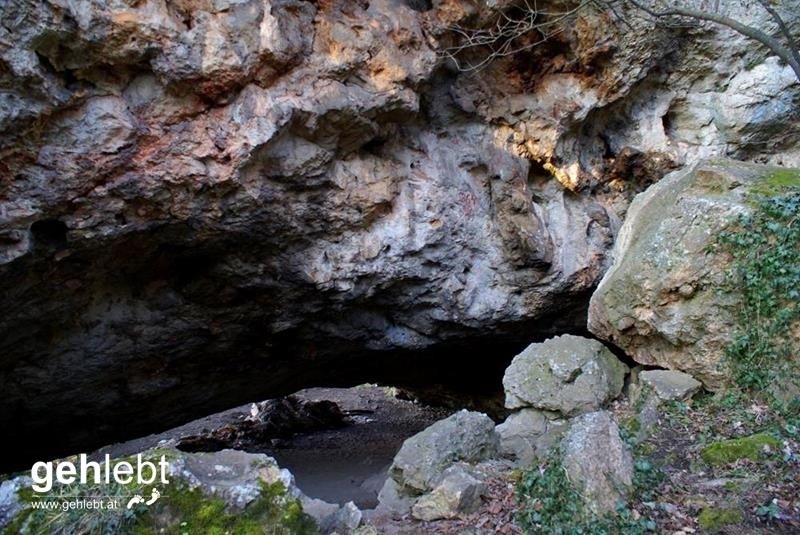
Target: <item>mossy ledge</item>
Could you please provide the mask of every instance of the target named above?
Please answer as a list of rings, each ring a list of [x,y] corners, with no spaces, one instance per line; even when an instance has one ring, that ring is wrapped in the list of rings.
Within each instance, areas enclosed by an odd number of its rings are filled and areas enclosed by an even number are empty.
[[[258,497],[241,510],[228,505],[221,497],[205,495],[199,487],[193,487],[179,477],[173,477],[169,485],[161,488],[165,495],[149,508],[142,505],[136,505],[130,510],[124,508],[80,510],[72,509],[65,511],[59,508],[54,510],[36,509],[29,505],[43,498],[26,485],[16,493],[25,505],[13,521],[2,530],[2,535],[50,533],[129,533],[139,535],[198,533],[213,535],[302,535],[319,533],[314,518],[304,512],[300,500],[292,496],[281,481],[270,483],[259,480],[261,491]],[[123,501],[134,494],[149,496],[153,485],[139,485],[134,483],[123,485],[114,483],[110,485],[80,484],[56,486],[47,497],[58,496],[61,501],[79,498],[95,497],[99,499],[117,498]]]
[[[300,501],[290,496],[282,483],[276,482],[269,484],[261,481],[261,495],[241,511],[233,510],[220,498],[206,496],[197,488],[193,489],[182,483],[171,486],[168,497],[160,501],[160,507],[149,510],[139,516],[132,532],[138,535],[154,535],[166,528],[167,532],[194,533],[205,533],[211,535],[235,534],[240,535],[296,535],[314,534],[318,532],[315,521],[303,511]]]
[[[777,168],[772,171],[759,178],[751,189],[751,193],[757,196],[768,197],[779,195],[790,188],[796,188],[800,187],[800,170],[794,169],[783,169]]]
[[[779,441],[770,435],[763,433],[758,433],[751,436],[721,441],[713,443],[702,450],[701,455],[702,459],[707,463],[711,465],[718,466],[725,465],[740,459],[749,459],[755,461],[763,459],[766,455],[765,450],[767,448],[774,450],[778,449],[780,445]]]
[[[737,525],[742,523],[743,519],[743,514],[740,510],[731,508],[713,508],[709,507],[702,510],[698,518],[698,523],[703,530],[714,533],[729,525]]]

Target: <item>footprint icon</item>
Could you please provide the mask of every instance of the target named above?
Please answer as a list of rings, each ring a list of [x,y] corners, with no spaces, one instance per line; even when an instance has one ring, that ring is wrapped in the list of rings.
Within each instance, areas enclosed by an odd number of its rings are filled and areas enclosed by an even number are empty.
[[[134,495],[128,502],[127,505],[127,509],[131,509],[134,505],[140,503],[144,503],[144,500],[142,496],[138,495]]]
[[[149,506],[151,505],[157,501],[161,495],[157,488],[153,488],[152,491],[151,496],[145,503],[145,505]]]

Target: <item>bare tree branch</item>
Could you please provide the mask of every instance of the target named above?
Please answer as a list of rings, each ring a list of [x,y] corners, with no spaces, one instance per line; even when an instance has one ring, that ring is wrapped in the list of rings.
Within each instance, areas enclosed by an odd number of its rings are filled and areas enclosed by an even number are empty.
[[[789,45],[789,50],[791,51],[796,62],[800,65],[800,53],[797,49],[797,44],[795,40],[782,17],[780,15],[772,6],[768,0],[757,0],[761,5],[772,17],[778,26],[785,39],[786,39]]]
[[[686,17],[713,22],[730,28],[765,45],[792,68],[798,80],[800,80],[800,61],[796,58],[797,54],[796,48],[790,37],[790,46],[785,46],[776,39],[757,29],[725,16],[714,13],[710,13],[690,8],[674,6],[660,11],[645,5],[637,0],[626,0],[631,4],[653,17],[664,17],[677,16]]]
[[[767,11],[778,26],[782,37],[787,41],[787,45],[763,31],[716,12],[710,12],[687,7],[673,6],[660,10],[639,0],[581,0],[571,9],[561,12],[550,12],[539,7],[537,0],[524,0],[515,17],[504,11],[499,12],[493,28],[467,28],[455,26],[448,29],[461,39],[458,45],[443,49],[442,54],[451,59],[460,71],[472,71],[481,69],[497,58],[509,56],[539,45],[566,30],[565,22],[590,5],[605,7],[619,20],[631,27],[617,11],[617,6],[626,2],[643,12],[655,18],[668,18],[673,17],[712,22],[729,28],[764,45],[792,68],[800,82],[800,51],[785,22],[767,0],[758,0],[759,4]],[[459,58],[462,53],[474,49],[486,51],[485,56],[475,64]],[[540,38],[525,44],[519,44],[520,38],[536,32]]]

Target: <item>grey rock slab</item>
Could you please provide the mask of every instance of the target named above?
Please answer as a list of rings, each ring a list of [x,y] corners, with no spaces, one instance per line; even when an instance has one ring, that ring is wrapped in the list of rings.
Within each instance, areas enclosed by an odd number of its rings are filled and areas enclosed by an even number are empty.
[[[536,458],[542,456],[558,443],[569,427],[569,420],[563,419],[552,413],[548,413],[539,409],[525,408],[509,415],[503,423],[497,425],[495,429],[500,441],[499,453],[504,457],[513,460],[516,466],[523,467],[530,465]]]
[[[599,341],[572,335],[562,335],[542,342],[532,344],[514,358],[504,374],[505,406],[512,409],[530,407],[557,412],[565,416],[571,416],[597,409],[620,394],[628,368]]]
[[[378,515],[395,516],[399,517],[409,513],[418,496],[411,496],[402,492],[400,485],[390,476],[386,480],[378,495],[378,504],[375,511]]]
[[[563,465],[570,480],[584,499],[587,506],[596,513],[601,514],[615,511],[618,502],[626,497],[632,488],[633,468],[632,455],[620,438],[618,426],[612,414],[606,411],[597,411],[573,418],[571,427],[562,440]]]
[[[686,373],[670,370],[646,370],[639,373],[638,378],[642,386],[651,390],[657,397],[663,401],[684,401],[690,398],[702,389],[702,383]]]
[[[486,492],[486,487],[482,480],[478,478],[476,474],[463,465],[453,465],[442,474],[441,480],[432,491],[419,498],[412,508],[412,516],[420,520],[429,521],[443,519],[450,519],[476,511],[481,506],[481,497]]]
[[[481,413],[462,410],[441,421],[437,422],[405,441],[395,457],[389,471],[390,477],[400,485],[402,494],[418,495],[433,489],[447,468],[460,461],[474,463],[491,458],[498,452],[498,438],[494,430],[495,424],[489,417]]]

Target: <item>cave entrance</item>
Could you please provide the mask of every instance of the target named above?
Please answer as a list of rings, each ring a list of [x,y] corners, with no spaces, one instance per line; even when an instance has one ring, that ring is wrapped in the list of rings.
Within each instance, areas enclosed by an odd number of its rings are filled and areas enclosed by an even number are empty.
[[[231,447],[252,453],[263,453],[275,458],[279,465],[292,473],[298,486],[307,496],[342,505],[352,500],[361,510],[377,507],[379,492],[387,478],[389,465],[405,440],[453,412],[454,408],[427,404],[411,398],[408,392],[398,388],[366,384],[348,388],[315,388],[303,390],[289,397],[260,404],[263,411],[254,419],[259,423],[252,425],[249,413],[238,427],[244,431],[234,440],[215,444],[214,437],[221,434],[230,437],[230,428],[219,433],[207,433],[181,441],[177,448],[189,451],[209,449],[218,450],[220,446]],[[287,400],[292,400],[292,407],[287,410]],[[272,432],[263,432],[264,428],[271,426]],[[327,403],[335,410],[324,408]]]
[[[464,408],[487,413],[498,421],[504,419],[502,376],[511,359],[531,341],[524,336],[502,336],[466,338],[444,346],[412,351],[382,352],[371,360],[356,355],[354,363],[341,358],[339,364],[350,369],[349,377],[371,380],[357,385],[343,384],[332,373],[327,384],[322,378],[315,378],[320,386],[302,389],[292,394],[263,401],[253,401],[150,436],[102,448],[95,453],[99,459],[107,453],[113,458],[132,454],[160,445],[169,444],[188,452],[216,451],[233,449],[269,455],[294,475],[297,485],[307,496],[342,505],[351,501],[362,510],[372,509],[378,505],[378,494],[387,479],[389,466],[405,440],[456,411]]]
[[[460,409],[476,410],[488,414],[497,421],[504,419],[502,376],[511,359],[529,344],[549,335],[527,336],[519,329],[512,334],[466,338],[433,348],[375,353],[371,360],[355,354],[350,358],[339,358],[337,362],[351,379],[370,381],[355,385],[344,382],[334,374],[328,374],[328,383],[322,375],[303,378],[323,386],[302,389],[286,396],[246,403],[235,408],[211,415],[159,434],[101,449],[98,454],[110,453],[112,457],[132,454],[167,441],[186,452],[208,452],[232,449],[269,455],[294,475],[297,485],[307,496],[342,505],[351,501],[362,510],[374,509],[378,503],[378,495],[386,480],[391,462],[405,440]]]

